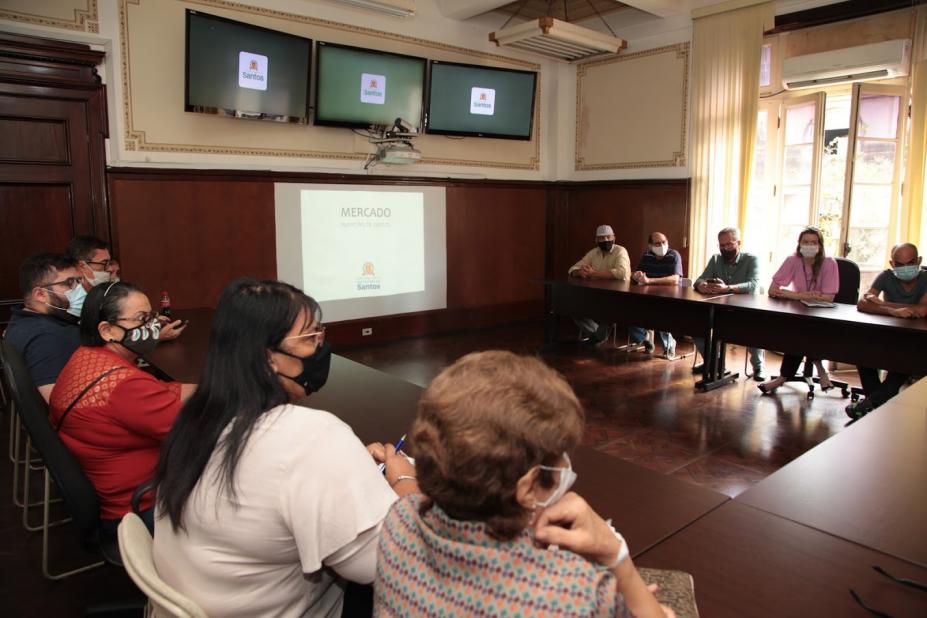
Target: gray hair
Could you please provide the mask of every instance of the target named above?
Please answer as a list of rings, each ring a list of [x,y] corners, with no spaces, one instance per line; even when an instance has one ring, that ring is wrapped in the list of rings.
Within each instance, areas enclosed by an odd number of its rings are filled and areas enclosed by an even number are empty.
[[[730,234],[734,240],[740,240],[740,230],[736,227],[723,227],[718,233],[718,237],[724,234]]]

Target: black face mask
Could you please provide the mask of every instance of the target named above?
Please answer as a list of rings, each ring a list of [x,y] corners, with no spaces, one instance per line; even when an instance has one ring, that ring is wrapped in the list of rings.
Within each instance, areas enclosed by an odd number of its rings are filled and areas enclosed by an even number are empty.
[[[720,252],[725,261],[731,262],[735,259],[739,251],[735,249],[733,250],[727,250],[721,249]]]
[[[599,249],[605,252],[610,252],[614,245],[614,241],[602,241],[597,243]]]
[[[152,352],[157,346],[159,341],[160,327],[160,323],[157,321],[141,325],[128,330],[117,324],[113,324],[124,330],[125,334],[123,339],[117,343],[142,357]]]
[[[330,371],[331,351],[327,342],[323,342],[311,356],[301,357],[278,348],[277,352],[300,360],[302,364],[302,372],[296,376],[290,376],[281,373],[280,375],[291,380],[301,386],[308,395],[319,390],[325,385]]]

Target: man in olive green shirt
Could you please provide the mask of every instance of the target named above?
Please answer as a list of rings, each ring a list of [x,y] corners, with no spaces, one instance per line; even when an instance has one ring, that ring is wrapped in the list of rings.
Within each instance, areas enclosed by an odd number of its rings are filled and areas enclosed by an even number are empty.
[[[612,228],[608,225],[600,225],[596,231],[596,239],[597,247],[589,251],[586,255],[570,268],[568,276],[586,279],[613,279],[625,281],[630,278],[630,263],[627,251],[624,247],[614,244],[615,237]],[[588,318],[574,318],[574,321],[588,340],[596,344],[604,342],[607,338],[608,332],[608,325],[601,325]]]
[[[700,293],[712,296],[731,294],[756,294],[759,289],[759,266],[757,256],[740,251],[741,244],[740,235],[738,228],[728,227],[721,230],[718,235],[719,253],[712,256],[702,274],[694,283],[694,288]],[[765,380],[763,349],[747,348],[754,372],[753,376],[756,381]],[[703,358],[705,357],[704,340],[696,337],[694,340]],[[693,372],[698,373],[702,372],[702,364],[694,367]]]

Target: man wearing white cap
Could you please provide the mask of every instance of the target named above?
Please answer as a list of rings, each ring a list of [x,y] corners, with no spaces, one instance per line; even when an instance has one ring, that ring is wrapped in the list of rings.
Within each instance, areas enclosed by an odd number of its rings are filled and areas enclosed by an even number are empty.
[[[630,275],[630,263],[627,250],[623,247],[614,243],[615,238],[613,230],[609,225],[600,225],[596,230],[596,239],[597,247],[589,251],[575,264],[569,269],[569,276],[587,279],[605,279],[628,280]],[[607,337],[608,326],[601,326],[591,319],[585,318],[573,318],[577,325],[594,343],[602,343]]]

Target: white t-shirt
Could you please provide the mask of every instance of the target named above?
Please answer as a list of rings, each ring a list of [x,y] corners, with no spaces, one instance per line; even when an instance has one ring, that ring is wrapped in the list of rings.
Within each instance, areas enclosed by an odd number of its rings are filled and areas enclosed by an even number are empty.
[[[268,411],[256,424],[236,468],[236,507],[218,477],[222,451],[215,451],[188,501],[184,514],[185,529],[174,531],[168,518],[156,518],[153,552],[156,569],[166,582],[198,603],[209,616],[339,616],[343,599],[343,583],[338,576],[362,583],[371,583],[375,576],[377,538],[382,520],[397,497],[362,444],[349,427],[330,413],[287,404]]]

